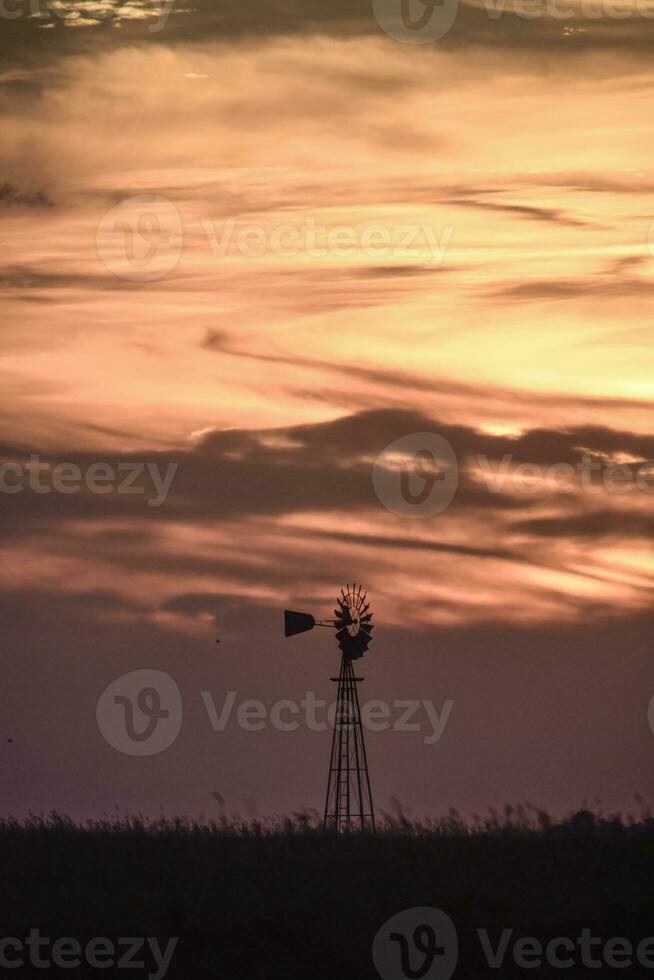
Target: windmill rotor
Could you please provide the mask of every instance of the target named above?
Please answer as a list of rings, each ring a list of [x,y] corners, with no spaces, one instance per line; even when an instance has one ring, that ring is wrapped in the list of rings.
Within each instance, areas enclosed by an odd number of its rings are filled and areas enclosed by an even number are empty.
[[[345,657],[350,660],[360,659],[367,650],[372,638],[372,614],[366,592],[361,585],[354,584],[341,588],[334,612],[334,620],[317,620],[312,614],[285,610],[285,637],[291,637],[311,630],[317,626],[334,628],[340,649]]]
[[[352,660],[361,658],[367,650],[372,638],[371,633],[373,628],[372,615],[369,611],[370,607],[366,600],[367,593],[354,585],[347,587],[347,591],[341,590],[341,598],[337,599],[336,622],[336,637],[343,653],[348,659]]]

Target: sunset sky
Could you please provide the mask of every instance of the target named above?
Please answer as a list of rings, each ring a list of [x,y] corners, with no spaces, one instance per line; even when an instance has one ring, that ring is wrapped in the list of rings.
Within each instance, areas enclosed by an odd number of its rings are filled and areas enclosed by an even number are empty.
[[[401,43],[382,31],[367,0],[253,4],[180,0],[168,11],[141,0],[43,0],[11,5],[2,26],[0,189],[2,460],[22,464],[33,453],[49,465],[148,462],[177,467],[169,496],[159,507],[127,494],[0,493],[0,582],[5,670],[0,753],[3,813],[61,809],[80,817],[120,809],[216,816],[216,792],[231,810],[261,814],[322,805],[330,736],[309,731],[212,732],[200,692],[272,703],[311,691],[330,699],[338,649],[328,633],[283,640],[281,611],[288,606],[329,616],[341,584],[363,581],[375,610],[375,640],[362,665],[362,699],[454,701],[442,740],[427,746],[420,732],[369,733],[371,780],[381,810],[395,797],[418,813],[475,812],[526,801],[560,813],[599,801],[607,809],[637,810],[636,793],[650,801],[654,739],[646,717],[653,690],[654,490],[573,486],[564,494],[538,478],[526,491],[510,477],[516,465],[643,464],[654,459],[654,229],[652,142],[654,7],[624,3],[621,17],[589,17],[571,2],[572,17],[490,15],[484,5],[460,3],[453,30],[433,43]],[[104,741],[95,720],[98,698],[115,677],[147,667],[169,672],[183,692],[184,729],[173,747],[149,759],[123,757]],[[460,485],[451,507],[422,521],[399,516],[379,501],[372,484],[373,462],[393,440],[425,431],[442,435],[457,453]],[[144,196],[151,197],[160,235],[146,222],[125,233]],[[495,493],[485,478],[511,456],[509,476]],[[151,277],[139,273],[152,245],[159,264]],[[127,234],[137,263],[124,260]]]

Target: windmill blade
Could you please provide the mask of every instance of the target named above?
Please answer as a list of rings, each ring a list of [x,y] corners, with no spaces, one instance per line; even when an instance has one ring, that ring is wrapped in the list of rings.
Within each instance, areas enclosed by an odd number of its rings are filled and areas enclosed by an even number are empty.
[[[335,615],[340,619],[344,621],[346,625],[351,625],[353,621],[351,616],[350,609],[349,605],[341,600],[337,600],[339,607],[337,610],[334,610]]]
[[[357,659],[363,656],[363,655],[367,650],[369,643],[369,639],[363,635],[359,634],[356,639],[356,643],[348,651],[348,655],[352,659]]]

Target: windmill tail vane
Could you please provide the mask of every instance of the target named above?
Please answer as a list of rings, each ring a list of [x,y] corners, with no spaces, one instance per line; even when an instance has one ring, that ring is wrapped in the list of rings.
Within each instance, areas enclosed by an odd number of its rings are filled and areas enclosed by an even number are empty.
[[[352,661],[363,657],[372,639],[372,615],[365,590],[360,586],[348,584],[337,599],[333,619],[318,620],[311,614],[286,610],[284,614],[285,636],[290,637],[309,631],[317,626],[333,628],[341,653],[340,675],[331,678],[338,686],[324,817],[324,827],[326,831],[337,833],[375,829],[374,810],[357,687],[363,678],[355,676]]]

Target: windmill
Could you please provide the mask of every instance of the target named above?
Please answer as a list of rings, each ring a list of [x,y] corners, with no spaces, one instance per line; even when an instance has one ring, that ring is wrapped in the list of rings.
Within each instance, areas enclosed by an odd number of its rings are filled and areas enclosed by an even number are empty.
[[[354,584],[341,591],[334,614],[336,619],[317,620],[310,614],[285,610],[285,636],[289,637],[311,630],[317,626],[335,629],[341,655],[340,676],[331,678],[338,686],[324,817],[324,829],[336,833],[360,830],[375,829],[374,812],[357,688],[363,678],[355,676],[352,661],[362,658],[371,641],[372,618],[366,592]]]

